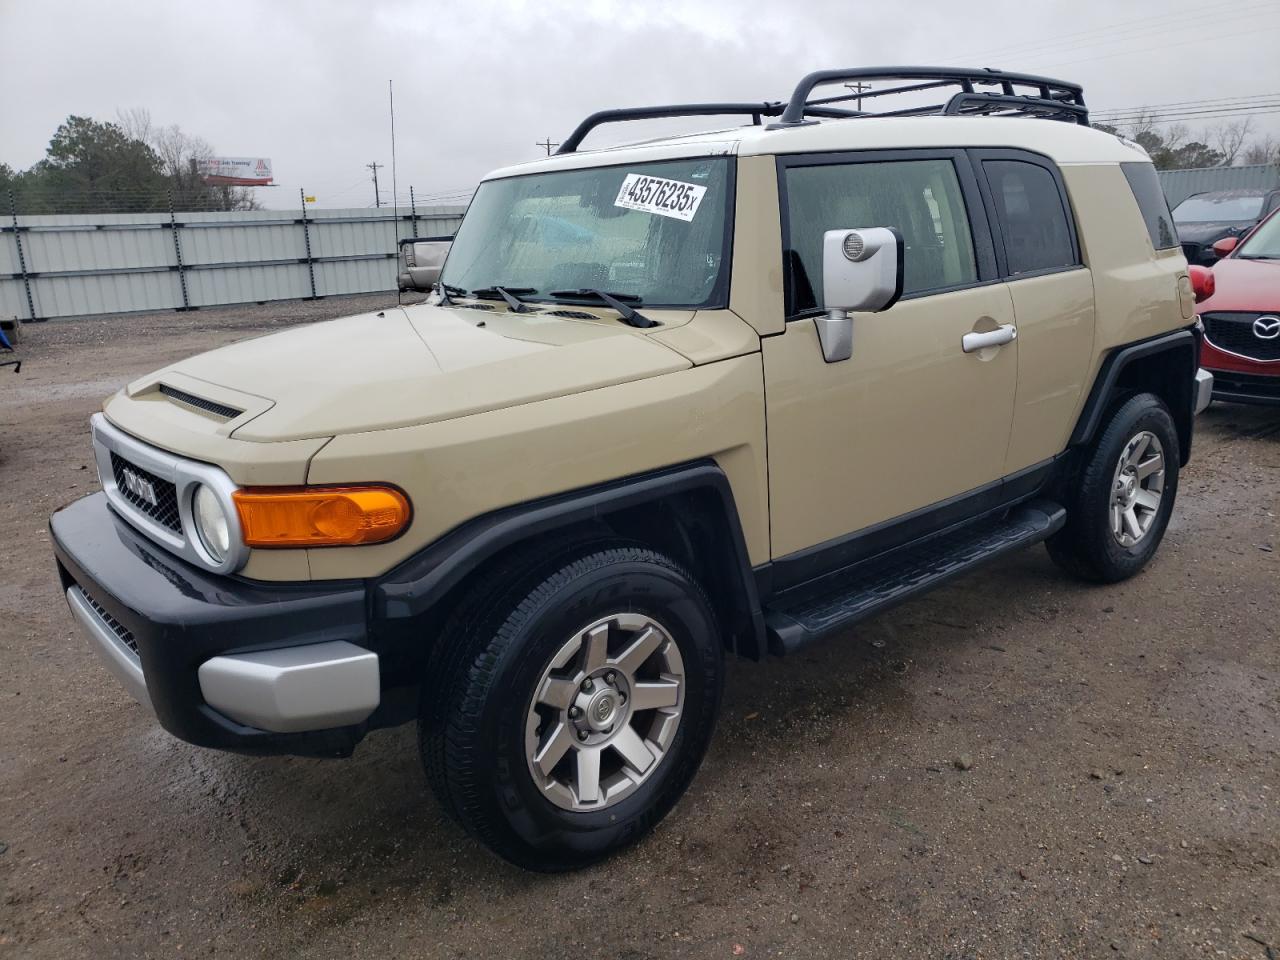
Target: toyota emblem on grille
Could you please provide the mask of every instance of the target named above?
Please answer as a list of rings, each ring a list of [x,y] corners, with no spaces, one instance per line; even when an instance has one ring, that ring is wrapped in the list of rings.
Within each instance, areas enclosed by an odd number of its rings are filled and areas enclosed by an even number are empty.
[[[126,467],[122,472],[124,485],[127,490],[153,507],[158,505],[158,501],[153,484]]]
[[[1280,336],[1280,317],[1274,316],[1261,316],[1255,320],[1252,327],[1254,335],[1258,338],[1264,340],[1273,340]]]

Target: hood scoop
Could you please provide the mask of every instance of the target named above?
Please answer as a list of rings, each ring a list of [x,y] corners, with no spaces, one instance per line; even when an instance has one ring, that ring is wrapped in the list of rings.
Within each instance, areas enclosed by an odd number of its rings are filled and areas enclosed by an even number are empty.
[[[603,318],[596,315],[580,311],[568,309],[559,309],[557,310],[546,311],[545,315],[548,316],[569,319],[592,320],[598,320]]]
[[[223,420],[228,421],[241,415],[245,411],[198,396],[161,382],[158,388],[160,393],[176,404],[194,408]]]

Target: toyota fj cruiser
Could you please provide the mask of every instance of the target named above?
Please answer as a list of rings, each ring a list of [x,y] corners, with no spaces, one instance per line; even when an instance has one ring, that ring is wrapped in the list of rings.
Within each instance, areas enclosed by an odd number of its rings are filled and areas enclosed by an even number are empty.
[[[1155,172],[1141,148],[1089,127],[1081,88],[1058,80],[994,71],[912,67],[826,71],[805,77],[787,102],[705,104],[610,111],[587,118],[554,156],[486,177],[453,241],[436,282],[429,302],[282,332],[187,359],[127,385],[91,421],[101,489],[51,517],[58,571],[72,611],[117,679],[173,734],[194,744],[250,752],[346,756],[371,729],[416,720],[426,773],[445,807],[496,853],[530,869],[563,870],[595,860],[651,829],[686,790],[713,735],[726,653],[756,659],[789,653],[1011,551],[1040,541],[1069,573],[1106,583],[1137,574],[1161,543],[1211,378],[1200,369],[1195,293]],[[588,152],[578,146],[600,124],[689,114],[750,116],[749,126]],[[843,83],[876,83],[852,95]]]

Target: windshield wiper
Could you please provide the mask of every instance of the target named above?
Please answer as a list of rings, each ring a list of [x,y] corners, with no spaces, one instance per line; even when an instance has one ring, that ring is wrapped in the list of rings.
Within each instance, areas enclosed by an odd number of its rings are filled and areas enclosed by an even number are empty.
[[[623,293],[611,293],[593,288],[576,288],[576,289],[552,291],[549,295],[554,298],[567,299],[592,299],[601,301],[611,308],[618,312],[624,322],[633,327],[640,328],[647,328],[659,325],[656,321],[651,320],[634,310],[625,300],[640,306],[643,302],[641,297]]]
[[[529,307],[520,300],[517,295],[535,293],[537,288],[529,287],[506,287],[495,285],[490,287],[473,290],[471,296],[482,299],[494,299],[495,295],[501,297],[507,304],[512,312],[522,313],[531,312]]]
[[[463,288],[438,281],[435,285],[441,297],[440,305],[452,305],[451,296],[463,296],[467,295],[467,291]]]

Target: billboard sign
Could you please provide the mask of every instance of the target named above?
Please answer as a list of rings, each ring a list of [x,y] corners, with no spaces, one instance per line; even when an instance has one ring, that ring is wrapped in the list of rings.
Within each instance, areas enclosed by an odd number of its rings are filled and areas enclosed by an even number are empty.
[[[271,160],[266,158],[214,157],[197,161],[197,171],[205,183],[212,185],[263,186],[272,184]]]

